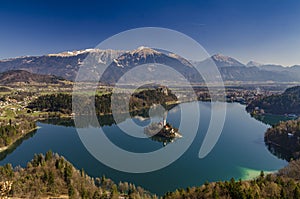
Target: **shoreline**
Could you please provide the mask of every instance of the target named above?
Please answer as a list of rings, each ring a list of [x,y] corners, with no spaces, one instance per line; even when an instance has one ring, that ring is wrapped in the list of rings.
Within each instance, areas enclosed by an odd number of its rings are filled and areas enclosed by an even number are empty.
[[[27,135],[41,127],[36,126],[38,127],[33,128],[26,132],[21,134],[19,137],[8,145],[6,146],[0,147],[0,153],[2,153],[6,151],[12,147],[15,143],[23,138]],[[39,121],[45,120],[53,118],[69,118],[71,119],[75,117],[75,116],[71,114],[67,114],[59,113],[62,114],[58,117],[41,117],[37,118],[32,122],[37,123]],[[136,111],[140,111],[144,109],[151,108],[147,106],[142,108],[131,110],[130,113],[132,113]],[[181,104],[177,101],[173,101],[166,105],[176,105]],[[97,114],[97,116],[113,115],[111,114],[113,113],[107,113],[103,114]],[[42,113],[46,113],[48,112],[44,112]]]
[[[244,167],[240,167],[242,172],[241,179],[244,180],[249,180],[254,179],[259,176],[260,172],[260,170],[256,170]],[[38,129],[40,127],[35,127],[37,128],[33,129],[27,133],[27,132],[23,134],[22,133],[22,138],[23,137],[28,134],[28,133],[33,131],[34,130]],[[65,115],[61,116],[61,118],[72,118],[72,116],[70,115]],[[275,171],[264,171],[265,175],[266,174],[277,172]],[[41,120],[45,120],[49,118],[42,118],[44,119],[39,118],[34,122],[37,122]],[[14,143],[18,140],[20,139],[21,138],[17,139]],[[10,147],[5,147],[7,148],[3,150],[5,150]],[[1,148],[0,147],[0,152],[2,152]],[[236,103],[235,101],[234,103]],[[58,116],[57,118],[59,118]]]
[[[252,180],[260,176],[261,171],[263,171],[265,175],[272,174],[278,172],[278,170],[269,171],[265,170],[257,170],[249,168],[243,167],[237,167],[241,170],[242,174],[241,180]]]
[[[12,147],[15,143],[23,138],[27,135],[40,128],[40,126],[39,128],[38,126],[34,128],[29,130],[29,131],[26,132],[21,134],[18,138],[8,145],[6,146],[0,147],[0,153],[4,152]],[[36,122],[38,121],[33,121]]]
[[[32,129],[27,132],[24,133],[18,138],[14,141],[8,145],[6,146],[0,147],[0,153],[4,152],[7,150],[16,143],[16,142],[35,130],[36,130],[40,127],[37,126],[36,128]],[[191,101],[171,101],[165,104],[168,106],[178,105],[183,103],[194,102],[193,100]],[[76,115],[68,114],[59,113],[61,114],[58,118],[66,118],[75,119],[73,118],[77,116]],[[35,122],[35,123],[42,120],[46,120],[48,119],[55,118],[57,117],[38,117],[40,118],[36,118],[33,122]],[[145,106],[145,107],[135,109],[130,111],[129,113],[132,113],[136,111],[140,111],[144,109],[148,109],[152,107],[148,106]],[[99,116],[112,115],[111,111],[110,113],[102,113],[96,115]],[[199,100],[195,100],[195,102],[198,101],[202,102],[206,102],[208,101]],[[230,102],[233,103],[239,103],[237,102]],[[224,103],[230,103],[228,102],[224,101],[226,102]],[[48,112],[44,112],[42,113],[46,113]],[[122,114],[121,112],[120,114]]]

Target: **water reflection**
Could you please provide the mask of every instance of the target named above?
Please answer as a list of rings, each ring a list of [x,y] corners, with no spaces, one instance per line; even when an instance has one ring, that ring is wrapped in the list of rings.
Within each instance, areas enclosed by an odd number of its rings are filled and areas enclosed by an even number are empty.
[[[280,137],[278,137],[276,143],[271,141],[271,140],[266,137],[264,139],[265,144],[270,152],[277,157],[284,160],[289,161],[298,157],[300,155],[293,152],[295,150],[288,150],[286,149],[291,147],[285,147],[288,146],[296,146],[295,142],[298,141],[288,137],[288,136],[284,134]],[[279,115],[265,114],[263,115],[252,115],[255,119],[262,122],[267,125],[274,126],[280,122],[285,121],[291,120],[292,119],[296,119],[283,115]]]
[[[94,120],[92,116],[86,115],[82,115],[84,116],[75,116],[80,118],[78,120],[77,128],[86,128],[90,126],[93,127],[99,127],[99,124],[101,127],[106,126],[111,126],[115,124],[116,124],[113,115],[102,115],[97,117],[97,120]],[[74,120],[70,118],[50,118],[39,122],[44,123],[56,125],[70,127],[74,127],[75,125]],[[132,118],[136,118],[141,121],[149,119],[149,109],[140,109],[142,110],[137,110],[129,113]],[[130,118],[128,118],[128,114],[118,114],[118,119],[120,122],[124,121]],[[172,109],[178,105],[168,105],[166,108],[167,112],[168,111]],[[154,111],[152,115],[153,116],[161,116],[159,112],[155,113]]]
[[[167,118],[168,112],[174,108],[176,109],[174,105],[166,107],[168,108],[162,113],[158,111],[151,111],[151,117],[159,117],[163,118],[161,122],[154,122],[145,127],[145,132],[151,140],[162,143],[164,146],[170,143],[172,143],[178,138],[182,137],[177,128],[174,128],[171,124],[167,123]],[[107,126],[111,126],[116,124],[113,115],[101,115],[103,116],[98,116],[98,120],[94,120],[92,116],[79,116],[81,123],[77,127],[81,128],[85,128],[89,125],[93,127],[98,127],[99,125],[102,127]],[[39,121],[42,123],[51,124],[60,126],[71,127],[75,126],[74,120],[71,118],[51,118],[45,120]],[[144,110],[135,111],[130,113],[131,117],[143,122],[149,120],[149,109],[142,109]],[[122,122],[128,119],[128,114],[118,115],[119,118],[122,118]]]
[[[265,141],[265,143],[269,151],[274,155],[279,158],[287,161],[291,161],[293,158],[293,156],[291,152],[286,150],[285,149],[281,147],[276,144],[274,144],[271,142]]]
[[[15,150],[18,146],[22,144],[23,142],[24,141],[34,136],[34,135],[37,131],[38,130],[34,130],[32,131],[21,138],[19,139],[5,150],[1,152],[0,153],[0,161],[4,159]]]
[[[85,115],[87,116],[78,116],[82,122],[77,125],[76,127],[81,128],[85,128],[90,126],[94,127],[98,127],[100,125],[101,127],[106,126],[111,126],[115,124],[116,124],[113,115],[105,115],[97,116],[98,120],[94,120],[93,117],[89,116]],[[18,146],[22,144],[22,142],[34,136],[34,135],[37,131],[38,130],[34,130],[18,140],[5,150],[0,152],[0,161],[4,159],[15,150]],[[75,127],[74,119],[70,118],[49,118],[47,119],[38,121],[41,123],[50,124],[58,126],[71,127]],[[141,121],[148,120],[149,118],[149,109],[141,109],[143,110],[139,110],[131,112],[130,115],[131,117],[139,119]],[[157,136],[153,136],[152,135],[151,140],[160,142],[164,144],[165,145],[174,141],[174,139],[172,138],[165,138]],[[172,109],[178,105],[168,105],[170,106],[166,106],[166,110],[168,111]],[[128,114],[121,114],[122,121],[124,121],[128,118]],[[154,112],[152,116],[159,116],[159,114]]]
[[[269,114],[266,114],[262,115],[250,115],[257,120],[262,122],[267,125],[273,126],[277,124],[282,121],[286,121],[292,119],[288,117],[283,115],[275,115]]]

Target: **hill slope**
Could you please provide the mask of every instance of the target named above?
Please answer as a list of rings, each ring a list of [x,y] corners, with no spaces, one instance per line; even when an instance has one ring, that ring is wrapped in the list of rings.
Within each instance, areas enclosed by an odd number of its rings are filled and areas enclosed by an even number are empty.
[[[252,112],[257,107],[264,110],[264,112],[274,114],[300,114],[300,86],[295,86],[297,87],[288,88],[284,93],[277,95],[273,95],[265,97],[253,101],[249,104],[247,105],[246,109],[248,112]]]
[[[86,199],[115,198],[119,198],[119,196],[135,198],[155,198],[150,193],[145,191],[141,187],[136,187],[132,184],[124,183],[120,182],[118,186],[111,180],[104,177],[94,179],[85,174],[84,170],[80,171],[74,168],[72,164],[57,154],[54,154],[50,151],[48,151],[45,156],[41,154],[34,156],[33,160],[28,163],[26,168],[17,167],[14,170],[10,164],[0,167],[0,197],[4,198],[8,197],[19,198],[68,198],[75,199],[79,198]]]
[[[1,73],[0,74],[0,84],[3,85],[13,84],[17,83],[36,84],[62,84],[64,79],[56,77],[57,76],[52,75],[48,75],[34,74],[27,71],[21,70],[11,70],[13,71],[8,71]]]

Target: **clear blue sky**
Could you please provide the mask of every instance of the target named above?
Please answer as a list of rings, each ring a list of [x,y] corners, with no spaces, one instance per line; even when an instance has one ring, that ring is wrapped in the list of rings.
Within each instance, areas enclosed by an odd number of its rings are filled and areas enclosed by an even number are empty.
[[[5,0],[0,2],[0,59],[26,55],[39,55],[64,51],[94,47],[103,40],[119,32],[133,28],[149,26],[155,26],[173,29],[184,33],[198,41],[211,54],[220,53],[231,56],[245,62],[252,60],[265,63],[274,63],[286,65],[300,64],[300,0],[201,0],[189,1],[167,0],[138,1],[126,0],[94,1],[59,1],[53,0],[49,1],[33,0]]]

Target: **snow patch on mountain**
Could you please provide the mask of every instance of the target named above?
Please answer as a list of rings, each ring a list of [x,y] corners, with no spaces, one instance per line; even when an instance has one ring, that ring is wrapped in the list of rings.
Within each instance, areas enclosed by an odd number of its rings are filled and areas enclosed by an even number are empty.
[[[83,49],[85,50],[82,50],[68,51],[55,54],[48,54],[48,56],[49,56],[65,57],[76,56],[80,54],[95,52],[99,52],[104,50],[96,49]]]

